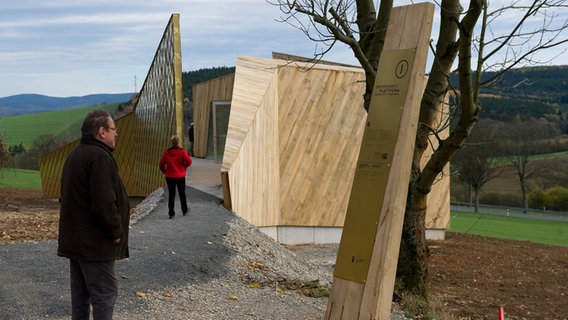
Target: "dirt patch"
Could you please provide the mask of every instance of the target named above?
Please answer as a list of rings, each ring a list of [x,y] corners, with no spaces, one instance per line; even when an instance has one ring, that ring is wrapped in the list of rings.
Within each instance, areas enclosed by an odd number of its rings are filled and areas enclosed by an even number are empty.
[[[430,273],[430,287],[431,297],[460,320],[497,319],[497,313],[500,307],[504,308],[507,319],[568,319],[568,248],[460,234],[448,233],[446,240],[431,242]],[[4,244],[25,241],[37,241],[57,238],[58,218],[59,205],[57,201],[42,198],[39,190],[0,188],[0,243]]]
[[[57,200],[42,198],[41,190],[20,189],[8,188],[0,188],[0,244],[28,241],[35,241],[56,239],[57,235],[59,214],[59,204]]]
[[[568,319],[568,255],[568,248],[545,245],[521,241],[507,240],[460,234],[448,233],[446,240],[431,243],[431,255],[429,267],[431,295],[461,319],[496,319],[499,308],[503,306],[507,319]]]

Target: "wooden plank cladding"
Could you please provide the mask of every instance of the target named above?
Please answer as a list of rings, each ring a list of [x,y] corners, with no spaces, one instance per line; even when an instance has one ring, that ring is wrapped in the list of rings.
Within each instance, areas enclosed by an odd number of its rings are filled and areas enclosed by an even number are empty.
[[[283,68],[279,70],[279,108],[280,159],[282,224],[287,225],[338,226],[343,225],[350,190],[367,112],[363,109],[364,75],[360,69],[351,69],[328,66],[305,71],[296,67]]]
[[[326,226],[341,227],[343,223],[366,114],[363,108],[364,76],[362,69],[335,65],[312,65],[308,63],[290,63],[283,60],[239,57],[237,62],[228,133],[222,167],[222,171],[228,176],[226,190],[230,190],[230,203],[226,203],[240,216],[259,227],[284,225],[293,226]]]
[[[425,225],[427,230],[444,230],[450,226],[450,165],[448,162],[445,166],[442,172],[432,186],[432,189],[427,198],[427,210],[425,218]],[[437,138],[432,133],[430,136],[430,143],[423,156],[420,163],[422,170],[435,152],[433,151],[439,147],[438,138],[444,139],[449,136],[449,127],[450,117],[448,104],[442,103],[439,108],[436,121],[433,126],[437,131]]]
[[[237,62],[234,89],[223,161],[221,170],[227,173],[231,200],[230,204],[225,200],[237,214],[256,226],[272,226],[280,224],[280,200],[279,196],[280,180],[278,157],[278,139],[277,122],[278,116],[275,65],[271,60],[263,63],[254,63],[254,59],[239,58]]]

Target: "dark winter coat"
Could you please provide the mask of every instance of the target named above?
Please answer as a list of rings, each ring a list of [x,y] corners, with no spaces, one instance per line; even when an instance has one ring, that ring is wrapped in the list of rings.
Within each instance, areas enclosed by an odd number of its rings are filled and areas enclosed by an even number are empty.
[[[128,246],[128,238],[130,214],[129,199],[122,181],[119,175],[117,164],[112,154],[113,149],[98,140],[83,138],[80,143],[69,155],[64,165],[61,182],[61,203],[59,229],[58,255],[72,259],[87,261],[110,261],[129,257]],[[121,239],[118,245],[114,242],[117,237]]]

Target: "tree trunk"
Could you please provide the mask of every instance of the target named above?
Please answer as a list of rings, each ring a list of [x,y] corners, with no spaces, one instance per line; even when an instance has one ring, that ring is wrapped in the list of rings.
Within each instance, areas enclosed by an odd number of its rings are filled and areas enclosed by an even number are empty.
[[[527,181],[523,180],[521,182],[522,199],[523,211],[524,213],[528,213],[528,199],[526,182]]]
[[[397,269],[397,278],[403,284],[403,289],[425,298],[428,297],[427,281],[428,275],[428,249],[425,237],[425,220],[427,192],[417,192],[417,185],[421,174],[420,161],[429,144],[428,139],[431,132],[431,127],[436,119],[439,106],[443,101],[446,95],[448,86],[448,77],[453,63],[457,55],[457,46],[456,42],[457,28],[461,7],[458,0],[442,1],[441,23],[440,30],[446,30],[441,33],[438,40],[435,61],[431,70],[422,100],[412,168],[412,172],[407,199],[407,205],[402,233],[402,238]]]
[[[377,72],[379,62],[383,49],[388,26],[393,5],[393,0],[380,1],[378,16],[376,12],[374,1],[370,0],[356,0],[357,10],[357,22],[358,26],[361,31],[361,37],[358,43],[360,49],[364,56],[359,55],[355,55],[365,71],[366,79],[366,84],[364,98],[364,107],[368,112],[369,108]],[[350,45],[354,52],[358,52],[357,46]]]
[[[472,85],[471,70],[471,54],[472,34],[483,4],[483,0],[474,0],[470,1],[470,7],[458,29],[459,16],[462,10],[459,0],[444,0],[442,4],[440,33],[435,58],[422,101],[411,178],[407,203],[409,203],[405,215],[398,265],[398,278],[402,283],[404,289],[422,297],[428,300],[428,249],[425,237],[425,215],[427,207],[427,196],[431,189],[433,183],[456,152],[463,144],[477,120],[480,109],[474,98],[476,92]],[[444,102],[445,96],[448,89],[448,78],[458,51],[459,53],[459,69],[462,110],[458,123],[447,139],[439,141],[439,146],[421,172],[420,167],[420,162],[428,145],[429,135],[435,130],[434,125],[436,116],[440,109],[439,105]],[[459,41],[455,41],[458,30],[460,35]]]
[[[415,184],[417,181],[417,177],[420,173],[419,167],[412,165],[411,178],[409,187],[401,241],[401,248],[399,255],[397,270],[397,279],[402,282],[404,290],[409,291],[416,295],[424,297],[428,296],[427,278],[428,270],[428,258],[429,254],[425,236],[425,229],[426,197],[414,196]]]
[[[474,194],[475,200],[474,211],[475,213],[479,213],[480,212],[479,203],[479,189],[478,187],[474,187]]]

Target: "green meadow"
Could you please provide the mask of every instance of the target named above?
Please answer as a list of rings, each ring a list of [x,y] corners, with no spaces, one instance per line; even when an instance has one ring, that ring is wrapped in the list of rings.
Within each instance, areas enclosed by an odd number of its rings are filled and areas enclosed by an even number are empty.
[[[451,212],[450,232],[473,234],[483,236],[524,241],[568,247],[568,222],[543,220],[541,219],[512,217],[461,212]]]
[[[68,140],[73,140],[80,137],[80,128],[84,118],[87,113],[95,109],[104,109],[108,111],[112,114],[116,111],[118,104],[107,104],[105,105],[88,107],[82,108],[21,115],[0,118],[0,133],[3,137],[7,145],[17,145],[21,143],[29,147],[32,145],[32,141],[42,134],[49,133],[57,137],[62,137]]]
[[[31,170],[20,169],[0,168],[0,188],[10,187],[28,189],[41,189],[41,180],[39,171]]]

